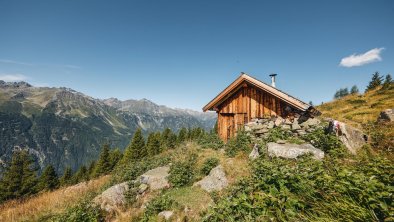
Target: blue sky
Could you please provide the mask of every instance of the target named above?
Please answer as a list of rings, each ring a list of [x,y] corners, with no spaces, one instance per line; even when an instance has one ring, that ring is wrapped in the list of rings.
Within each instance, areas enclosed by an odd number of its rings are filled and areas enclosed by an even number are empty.
[[[394,1],[211,1],[163,1],[142,0],[138,1],[38,1],[0,0],[0,79],[17,80],[22,79],[36,85],[69,87],[97,98],[141,99],[146,98],[162,105],[199,110],[244,71],[266,82],[270,82],[269,73],[278,73],[277,87],[307,102],[312,101],[316,104],[330,100],[337,89],[355,85],[363,91],[373,72],[378,71],[382,74],[394,73]]]

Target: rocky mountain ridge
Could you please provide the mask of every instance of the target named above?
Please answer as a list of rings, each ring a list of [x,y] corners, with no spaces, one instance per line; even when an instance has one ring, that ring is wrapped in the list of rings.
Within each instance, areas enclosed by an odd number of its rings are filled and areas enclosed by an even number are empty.
[[[201,127],[208,130],[212,128],[216,120],[216,115],[209,113],[192,112],[188,110],[176,109],[158,105],[146,99],[121,101],[114,98],[104,100],[96,99],[84,94],[68,88],[42,87],[35,87],[25,82],[8,82],[0,81],[0,172],[2,163],[9,159],[14,149],[27,149],[35,158],[40,168],[51,163],[60,173],[67,166],[77,169],[83,164],[87,165],[91,161],[97,158],[102,144],[107,142],[122,149],[128,144],[134,131],[138,128],[142,128],[144,133],[155,131],[160,131],[168,127],[175,131],[183,127]]]

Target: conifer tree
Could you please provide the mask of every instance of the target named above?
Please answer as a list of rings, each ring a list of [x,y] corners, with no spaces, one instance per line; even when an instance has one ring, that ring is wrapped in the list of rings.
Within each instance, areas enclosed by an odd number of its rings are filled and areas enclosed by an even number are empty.
[[[177,137],[178,143],[182,143],[182,142],[186,141],[187,135],[187,129],[184,127],[182,127],[178,134],[178,139]]]
[[[111,170],[115,168],[115,167],[122,158],[123,156],[122,152],[117,148],[110,151],[110,160]]]
[[[85,165],[82,165],[78,171],[74,174],[73,179],[73,183],[78,183],[80,182],[89,180],[90,177],[89,176],[88,171]]]
[[[382,84],[382,80],[383,78],[384,77],[380,76],[379,72],[375,72],[372,76],[372,78],[368,85],[366,89],[366,92],[372,90],[376,88]]]
[[[111,167],[109,146],[108,144],[104,144],[98,160],[95,168],[94,175],[95,177],[109,173],[112,169]]]
[[[95,175],[94,176],[96,167],[97,162],[98,161],[94,160],[92,161],[91,161],[87,169],[88,171],[87,175],[88,174],[90,178],[93,178]]]
[[[72,183],[72,171],[70,167],[67,167],[64,172],[62,176],[59,181],[61,187],[62,186],[71,185]]]
[[[163,132],[161,136],[161,149],[163,150],[169,148],[168,145],[168,140],[170,136],[171,132],[172,133],[170,128],[166,128]]]
[[[386,90],[386,89],[390,88],[390,86],[393,82],[392,78],[390,74],[387,74],[385,78],[385,80],[382,86],[382,90]]]
[[[38,186],[38,190],[51,190],[56,189],[59,185],[59,180],[54,168],[52,165],[48,165],[44,170],[39,179],[39,181],[37,185]]]
[[[168,138],[167,143],[168,148],[172,149],[176,147],[177,141],[177,135],[175,133],[171,133]]]
[[[146,156],[147,156],[147,153],[144,138],[143,138],[141,129],[137,129],[137,131],[135,132],[132,140],[128,147],[127,147],[122,161],[132,161],[137,160]]]
[[[355,94],[359,93],[359,90],[357,86],[356,85],[352,86],[352,87],[350,91],[350,94]]]
[[[12,159],[10,165],[6,169],[0,181],[0,201],[27,196],[32,194],[36,192],[36,186],[37,182],[36,169],[32,167],[33,161],[27,152],[28,151],[18,151],[13,153]]]
[[[217,134],[218,132],[218,121],[216,120],[213,130],[213,133]]]
[[[153,156],[159,154],[161,151],[160,134],[159,132],[157,133],[150,133],[147,140],[147,151],[149,156]]]

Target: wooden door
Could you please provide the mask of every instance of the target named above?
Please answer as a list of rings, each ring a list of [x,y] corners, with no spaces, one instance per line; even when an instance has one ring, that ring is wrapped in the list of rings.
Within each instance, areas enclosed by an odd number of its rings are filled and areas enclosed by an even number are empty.
[[[220,122],[220,133],[222,138],[227,142],[228,140],[229,139],[234,136],[236,129],[234,119],[234,114],[230,113],[222,113],[220,117],[221,121]]]

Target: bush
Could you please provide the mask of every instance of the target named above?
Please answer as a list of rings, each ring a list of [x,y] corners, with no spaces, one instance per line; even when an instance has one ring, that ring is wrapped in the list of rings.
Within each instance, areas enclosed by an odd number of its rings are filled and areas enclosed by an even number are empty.
[[[224,143],[223,142],[216,133],[212,132],[208,133],[206,133],[198,140],[198,144],[203,148],[205,149],[209,148],[211,149],[218,150],[224,147]]]
[[[309,142],[314,146],[319,149],[320,149],[334,157],[342,157],[346,154],[346,150],[344,146],[340,140],[333,134],[331,133],[327,133],[321,128],[320,128],[302,137],[304,140]]]
[[[279,127],[275,127],[277,128],[270,129],[267,138],[264,140],[267,142],[277,142],[279,140],[286,140],[290,138],[291,136],[291,132],[283,129]]]
[[[173,164],[170,169],[170,174],[168,178],[170,183],[175,187],[180,187],[188,185],[193,181],[195,173],[194,170],[196,161],[194,155],[191,156],[191,157],[186,160],[182,161],[179,161]]]
[[[226,154],[231,157],[234,157],[239,151],[246,152],[250,150],[250,138],[246,133],[245,131],[241,130],[239,131],[238,131],[236,136],[230,139],[228,143],[227,144],[226,150]]]
[[[331,161],[322,162],[314,160],[309,156],[305,156],[296,160],[260,158],[253,162],[251,176],[242,180],[223,198],[206,212],[203,219],[205,221],[326,221],[389,221],[394,205],[392,197],[393,187],[394,165],[391,161],[381,156],[366,156],[351,163],[336,160],[335,164]]]
[[[213,168],[217,166],[218,166],[219,162],[219,159],[212,157],[207,159],[206,159],[203,164],[201,169],[201,173],[204,175],[208,175]]]
[[[142,221],[152,221],[152,217],[154,217],[159,213],[166,210],[170,210],[178,206],[178,205],[174,200],[170,198],[165,194],[164,194],[150,201],[147,205],[143,216]]]
[[[80,203],[73,207],[68,209],[65,213],[58,216],[56,216],[49,221],[58,222],[65,222],[63,221],[72,222],[95,222],[104,221],[104,216],[103,212],[99,209],[99,207],[92,206],[92,204],[88,201],[84,201]]]

